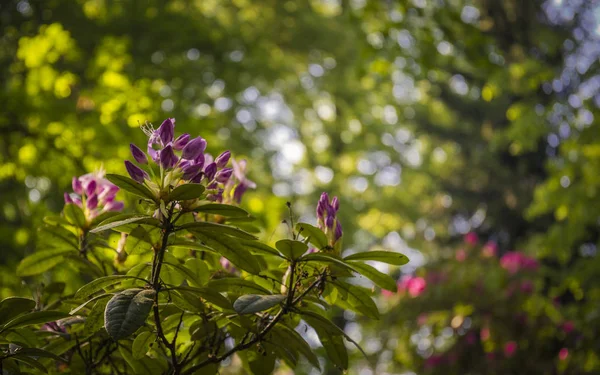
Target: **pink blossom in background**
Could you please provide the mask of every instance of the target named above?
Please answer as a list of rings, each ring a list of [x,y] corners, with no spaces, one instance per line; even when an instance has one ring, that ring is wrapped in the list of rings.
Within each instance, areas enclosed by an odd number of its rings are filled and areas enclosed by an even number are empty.
[[[460,262],[464,262],[466,260],[467,256],[467,252],[463,249],[459,249],[456,253],[455,256],[456,260]]]
[[[384,297],[389,298],[395,295],[396,293],[393,292],[385,289],[383,289],[382,288],[381,293]]]
[[[563,332],[564,332],[567,334],[571,333],[574,329],[574,323],[571,321],[567,321],[563,323],[561,329],[562,327]]]
[[[514,341],[510,341],[506,343],[504,347],[504,353],[507,358],[509,358],[513,356],[516,352],[518,347],[517,343]]]
[[[485,257],[489,258],[494,257],[497,255],[498,251],[498,247],[496,243],[492,241],[488,241],[484,246],[482,250],[482,255]]]
[[[489,339],[491,335],[489,328],[482,328],[480,331],[480,337],[482,341],[485,341]]]
[[[512,252],[508,252],[501,257],[500,263],[503,268],[507,270],[510,274],[514,274],[521,270],[535,271],[538,267],[538,263],[535,259],[528,256],[520,252],[514,251]]]
[[[444,362],[444,358],[442,356],[438,355],[433,355],[431,356],[425,360],[425,367],[429,368],[436,367],[443,363]]]
[[[479,240],[478,235],[474,232],[468,232],[464,237],[464,242],[469,245],[475,245],[477,244]]]
[[[406,291],[413,298],[418,296],[424,292],[426,288],[426,282],[424,278],[420,277],[415,277],[406,275],[402,277],[400,282],[398,286],[399,290]]]
[[[468,345],[472,345],[476,343],[477,337],[476,339],[476,334],[473,332],[469,332],[466,336],[466,341]]]
[[[528,280],[526,280],[521,283],[520,288],[521,292],[525,294],[529,294],[533,293],[534,289],[534,286],[532,282]]]
[[[424,313],[422,313],[418,316],[417,321],[417,323],[420,327],[421,326],[427,323],[428,318],[428,314]]]
[[[567,348],[562,348],[559,352],[559,359],[562,361],[566,360],[568,358],[569,354],[569,352]]]

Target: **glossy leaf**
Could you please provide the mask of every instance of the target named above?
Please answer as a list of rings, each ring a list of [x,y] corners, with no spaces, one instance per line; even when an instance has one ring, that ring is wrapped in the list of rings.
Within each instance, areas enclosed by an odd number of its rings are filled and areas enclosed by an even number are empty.
[[[239,268],[253,274],[258,274],[261,269],[258,262],[253,255],[246,250],[233,238],[209,232],[205,232],[201,233],[195,233],[196,237],[209,247],[226,258]]]
[[[255,283],[251,281],[242,279],[235,277],[226,277],[224,278],[211,280],[208,284],[207,287],[220,292],[230,292],[238,294],[249,293],[271,294],[268,290]]]
[[[395,252],[387,251],[367,251],[353,254],[344,258],[345,261],[377,261],[389,264],[396,265],[400,266],[408,263],[409,259],[403,254]]]
[[[105,308],[108,302],[110,295],[108,295],[103,298],[99,298],[94,305],[91,310],[88,314],[86,318],[84,326],[83,335],[90,335],[95,333],[104,327],[104,314]]]
[[[294,330],[289,328],[285,325],[279,324],[272,330],[273,342],[275,344],[285,343],[286,346],[298,351],[315,367],[320,370],[321,368],[318,358],[313,350],[300,334]]]
[[[194,211],[201,213],[218,215],[226,217],[238,218],[241,217],[247,217],[251,215],[248,212],[239,207],[231,205],[215,203],[208,203],[195,208]]]
[[[134,289],[130,289],[113,296],[106,305],[105,314],[105,327],[107,332],[113,339],[118,340],[128,337],[143,325],[154,303],[154,299],[155,294],[154,290]]]
[[[269,309],[277,305],[286,299],[286,296],[282,295],[255,295],[251,294],[242,296],[235,301],[233,305],[235,311],[241,314],[251,314]]]
[[[263,243],[258,241],[241,239],[236,239],[240,244],[249,251],[256,254],[265,255],[271,255],[276,256],[282,258],[283,256],[275,249]]]
[[[173,189],[169,195],[168,198],[169,201],[179,201],[195,199],[201,197],[205,190],[205,188],[203,185],[194,183],[188,183],[177,186]]]
[[[255,236],[232,226],[208,222],[192,222],[184,224],[179,227],[180,229],[184,229],[192,232],[224,234],[235,237],[248,240],[254,240],[258,238]]]
[[[133,342],[132,347],[132,355],[134,359],[140,359],[145,356],[149,349],[151,344],[156,340],[156,336],[152,332],[144,331],[137,335]]]
[[[395,280],[388,275],[381,272],[369,265],[361,262],[355,261],[349,261],[348,263],[354,268],[363,276],[367,277],[369,279],[374,283],[381,288],[391,291],[396,292],[397,290],[397,285]]]
[[[152,244],[152,240],[148,232],[141,226],[138,226],[130,232],[127,238],[125,246],[125,251],[131,255],[143,253],[147,251],[151,250]]]
[[[86,220],[83,212],[81,208],[74,204],[70,203],[65,205],[63,209],[63,213],[68,222],[75,226],[79,228],[84,228],[86,225]]]
[[[4,326],[0,328],[0,333],[9,329],[14,329],[31,325],[44,323],[68,317],[70,314],[60,311],[36,311],[29,313],[20,315],[13,319],[7,322]]]
[[[158,220],[146,215],[122,215],[124,216],[118,215],[111,218],[106,221],[102,222],[99,226],[95,228],[90,231],[92,233],[97,233],[111,229],[121,226],[135,223],[140,224],[146,224],[156,226],[160,225]]]
[[[152,192],[144,185],[139,183],[128,177],[120,175],[114,174],[107,174],[105,178],[111,182],[122,189],[140,197],[154,201],[157,199]]]

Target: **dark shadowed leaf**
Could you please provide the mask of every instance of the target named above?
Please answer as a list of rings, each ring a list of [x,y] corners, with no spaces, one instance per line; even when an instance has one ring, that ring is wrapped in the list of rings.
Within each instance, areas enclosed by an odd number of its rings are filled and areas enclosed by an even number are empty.
[[[122,281],[127,280],[138,280],[142,282],[146,281],[133,276],[125,275],[113,275],[109,276],[103,277],[94,280],[80,288],[76,293],[74,297],[76,299],[85,299],[93,294],[110,286],[116,285]]]
[[[35,301],[31,299],[19,297],[9,297],[0,301],[0,325],[4,324],[15,317],[21,314],[32,310],[36,305]]]
[[[208,222],[192,222],[181,225],[180,228],[193,232],[209,233],[213,233],[226,234],[230,236],[237,237],[242,239],[253,240],[257,239],[255,236],[237,228],[227,225],[220,224]]]
[[[214,203],[210,203],[199,206],[193,210],[196,212],[219,215],[226,217],[236,217],[234,218],[242,217],[246,217],[250,216],[248,212],[239,207],[225,204]]]
[[[123,176],[115,174],[107,174],[105,178],[111,182],[122,189],[140,197],[148,199],[154,201],[156,201],[154,194],[144,185],[137,182],[130,178]]]
[[[205,190],[204,186],[200,184],[192,183],[185,183],[187,184],[180,185],[176,187],[171,192],[168,197],[168,201],[178,201],[195,199],[201,197]]]
[[[243,295],[235,301],[233,305],[235,311],[241,314],[250,314],[266,310],[271,308],[277,305],[281,302],[287,298],[283,295],[251,295]]]
[[[106,330],[111,337],[116,340],[127,338],[140,328],[144,323],[149,314],[154,302],[155,290],[134,289],[130,289],[116,295],[107,303],[105,311],[105,326]]]

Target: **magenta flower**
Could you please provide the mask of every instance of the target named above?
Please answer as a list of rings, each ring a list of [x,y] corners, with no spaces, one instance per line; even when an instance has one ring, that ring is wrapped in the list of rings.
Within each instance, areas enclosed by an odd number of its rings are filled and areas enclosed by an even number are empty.
[[[211,163],[207,165],[204,169],[204,173],[208,181],[212,181],[215,176],[217,172],[217,167],[216,163],[212,162]]]
[[[491,241],[488,241],[484,246],[482,250],[482,255],[485,257],[489,258],[494,257],[497,255],[498,251],[498,246],[495,242]]]
[[[165,169],[169,169],[174,167],[177,163],[179,159],[178,158],[175,154],[171,145],[168,145],[160,151],[160,162],[161,166]]]
[[[478,235],[474,232],[469,232],[464,236],[464,240],[466,244],[473,246],[477,244],[479,240]]]
[[[401,279],[397,289],[408,292],[409,295],[414,298],[419,296],[425,291],[427,284],[424,278],[420,277],[416,277],[408,275],[404,275]]]
[[[504,347],[504,353],[507,358],[513,357],[519,347],[515,341],[510,341],[506,343]]]
[[[75,177],[73,177],[72,182],[72,188],[75,193],[80,195],[83,194],[83,187],[81,182],[79,178]]]
[[[562,348],[559,352],[559,360],[563,361],[567,359],[569,355],[569,350],[566,348]]]
[[[458,262],[464,262],[467,258],[467,253],[464,249],[460,249],[456,251],[455,257]]]
[[[233,169],[229,168],[225,168],[217,172],[215,176],[215,180],[220,183],[224,184],[228,182],[233,173]],[[215,161],[215,165],[217,165]]]
[[[511,274],[514,274],[521,270],[533,271],[537,270],[538,266],[538,262],[533,258],[529,257],[521,252],[514,251],[512,252],[508,252],[501,257],[500,261],[500,265],[505,269]]]
[[[567,334],[572,333],[570,332],[574,331],[575,327],[574,323],[571,321],[567,321],[563,323],[561,329],[562,327],[563,332],[564,332]]]
[[[330,201],[327,193],[323,192],[320,197],[316,207],[317,219],[317,226],[324,231],[327,236],[329,241],[329,245],[333,247],[338,240],[342,237],[343,233],[341,224],[337,217],[337,212],[339,209],[339,201],[337,197],[335,197]]]
[[[119,188],[104,178],[104,171],[100,171],[73,178],[72,185],[76,191],[72,194],[64,193],[65,204],[74,204],[84,209],[84,213],[88,222],[92,220],[101,213],[111,211],[121,211],[124,205],[123,202],[115,201],[116,195],[119,190]]]
[[[246,176],[247,162],[246,160],[241,160],[237,163],[235,159],[231,158],[234,176],[236,180],[234,184],[236,183],[234,193],[234,201],[240,202],[244,193],[249,189],[255,189],[256,185],[253,181],[249,180]]]

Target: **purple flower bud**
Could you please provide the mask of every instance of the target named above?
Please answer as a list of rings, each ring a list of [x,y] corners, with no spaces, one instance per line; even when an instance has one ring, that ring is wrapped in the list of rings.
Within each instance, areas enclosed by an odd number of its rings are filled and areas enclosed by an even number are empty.
[[[122,211],[124,207],[124,202],[120,201],[111,201],[104,206],[104,211],[112,211],[116,212],[117,211]]]
[[[176,150],[181,150],[186,146],[189,141],[190,137],[190,135],[186,133],[185,133],[181,135],[173,142],[173,148]]]
[[[332,216],[327,216],[326,221],[325,220],[326,226],[330,229],[332,229],[334,224],[334,217]]]
[[[202,137],[198,137],[189,141],[183,149],[182,152],[182,158],[190,160],[193,160],[201,154],[203,153],[206,148],[207,142]]]
[[[90,196],[89,195],[86,201],[86,207],[90,210],[91,210],[95,209],[98,205],[98,199],[97,195],[94,194]]]
[[[161,166],[165,169],[169,169],[174,167],[178,160],[177,156],[174,153],[173,149],[171,145],[167,145],[165,148],[160,151],[160,160]]]
[[[204,173],[202,172],[197,173],[194,177],[190,179],[190,182],[195,183],[199,183],[201,182],[203,177],[204,177]]]
[[[72,203],[80,207],[82,207],[82,203],[80,198],[76,197],[73,197],[72,199]]]
[[[81,195],[83,192],[83,188],[81,180],[77,177],[73,177],[72,181],[72,185],[73,191],[77,194]]]
[[[73,203],[73,201],[68,193],[65,192],[64,194],[64,198],[65,204],[69,204]]]
[[[132,179],[139,183],[143,183],[146,178],[149,178],[148,174],[143,170],[135,165],[131,162],[127,160],[124,162],[127,171]]]
[[[218,192],[215,194],[208,194],[206,199],[210,201],[221,202],[222,202],[223,196],[223,189],[218,189]]]
[[[169,118],[165,120],[164,120],[160,127],[156,130],[162,142],[163,146],[165,146],[171,142],[173,141],[174,133],[174,119]]]
[[[194,163],[199,165],[203,167],[205,164],[205,157],[203,153],[201,153],[194,159]]]
[[[130,147],[131,153],[133,157],[136,161],[137,162],[141,164],[147,164],[148,160],[147,156],[140,148],[133,144],[130,144]]]
[[[217,167],[216,163],[212,162],[205,167],[204,172],[206,177],[208,181],[212,181],[217,171]]]
[[[335,241],[339,240],[342,236],[343,233],[341,224],[339,220],[337,220],[336,223],[336,225],[334,233],[334,237]]]
[[[246,181],[243,181],[235,188],[234,193],[234,200],[238,203],[240,203],[243,195],[245,193],[249,186]]]
[[[209,190],[213,190],[218,188],[218,182],[215,181],[215,182],[210,183],[207,187],[206,189]]]
[[[222,153],[215,159],[215,162],[219,168],[221,168],[225,167],[228,163],[231,156],[231,152],[230,151],[226,151]]]
[[[233,172],[233,169],[229,168],[227,168],[217,172],[217,173],[215,177],[216,180],[221,183],[225,184],[230,178]]]
[[[326,210],[324,205],[322,203],[320,199],[317,204],[316,212],[317,216],[317,218],[322,218],[324,215]]]
[[[202,169],[202,166],[198,164],[188,164],[182,168],[183,174],[183,179],[185,180],[189,180],[193,179],[196,175],[200,173]]]
[[[95,195],[97,184],[95,180],[90,180],[85,187],[85,191],[87,196],[89,197],[90,196]]]
[[[331,205],[335,213],[336,211],[336,214],[339,209],[339,201],[337,197],[338,196],[334,196],[331,202]]]

